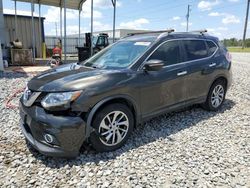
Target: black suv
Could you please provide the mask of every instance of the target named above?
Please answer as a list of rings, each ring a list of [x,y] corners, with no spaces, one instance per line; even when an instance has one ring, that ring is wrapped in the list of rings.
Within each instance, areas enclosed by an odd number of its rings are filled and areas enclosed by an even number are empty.
[[[225,98],[226,92],[231,84],[231,58],[225,47],[219,42],[218,38],[210,36],[202,32],[181,33],[167,31],[158,32],[134,34],[122,39],[98,53],[84,62],[65,65],[48,71],[36,76],[30,80],[20,102],[21,127],[24,135],[30,144],[43,154],[52,156],[71,157],[77,156],[81,147],[84,142],[91,144],[98,151],[112,151],[122,146],[131,134],[135,127],[149,118],[193,104],[201,104],[205,109],[214,111],[220,108]]]

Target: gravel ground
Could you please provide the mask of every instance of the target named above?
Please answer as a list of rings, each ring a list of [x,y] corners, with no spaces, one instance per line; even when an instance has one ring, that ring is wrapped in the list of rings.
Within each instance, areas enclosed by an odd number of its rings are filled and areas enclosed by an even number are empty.
[[[30,77],[20,74],[0,73],[0,150],[0,187],[32,187],[36,186],[43,187],[62,187],[66,186],[85,187],[224,187],[250,187],[250,63],[250,54],[236,54],[232,55],[234,60],[233,69],[233,84],[227,95],[223,108],[218,112],[207,112],[196,106],[188,108],[180,112],[167,114],[153,119],[137,129],[124,147],[116,151],[108,153],[96,153],[91,150],[82,152],[75,160],[55,159],[41,155],[26,145],[18,124],[19,118],[18,109],[7,109],[4,102],[11,94],[11,90],[22,88]]]

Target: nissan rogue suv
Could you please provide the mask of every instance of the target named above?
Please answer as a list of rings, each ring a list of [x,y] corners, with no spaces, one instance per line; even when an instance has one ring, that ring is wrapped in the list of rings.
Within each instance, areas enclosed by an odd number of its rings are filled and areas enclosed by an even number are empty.
[[[21,128],[26,140],[37,150],[43,154],[51,156],[70,157],[77,156],[83,143],[88,143],[96,150],[102,152],[114,150],[121,147],[127,140],[137,125],[153,117],[194,104],[200,104],[207,110],[216,112],[222,105],[227,91],[231,84],[231,58],[226,48],[219,42],[218,38],[208,35],[204,32],[195,32],[179,33],[171,31],[164,31],[160,32],[149,32],[131,35],[122,39],[83,62],[69,64],[41,73],[30,80],[24,93],[20,100]]]

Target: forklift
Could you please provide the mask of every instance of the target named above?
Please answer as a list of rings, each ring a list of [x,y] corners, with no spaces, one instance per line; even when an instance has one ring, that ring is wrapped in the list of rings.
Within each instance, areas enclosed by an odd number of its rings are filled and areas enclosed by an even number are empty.
[[[83,47],[76,47],[78,51],[78,58],[79,62],[81,62],[91,57],[91,42],[93,45],[91,38],[91,34],[89,33],[85,33],[85,43]],[[108,34],[104,33],[100,33],[97,37],[96,43],[93,46],[93,55],[97,53],[109,45],[108,36],[109,38]]]

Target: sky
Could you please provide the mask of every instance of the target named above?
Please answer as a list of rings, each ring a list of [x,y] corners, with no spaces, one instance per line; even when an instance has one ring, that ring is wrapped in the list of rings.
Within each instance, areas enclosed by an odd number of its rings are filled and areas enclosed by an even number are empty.
[[[129,29],[163,30],[164,29],[173,28],[177,31],[186,31],[186,17],[188,4],[191,5],[190,20],[189,30],[209,29],[208,30],[210,34],[215,35],[221,39],[234,37],[239,39],[243,37],[243,32],[245,19],[247,0],[173,0],[117,0],[116,28]],[[94,0],[94,31],[111,30],[113,22],[113,9],[111,0]],[[42,16],[46,18],[44,23],[45,29],[45,35],[56,35],[56,24],[59,34],[60,9],[55,7],[42,6],[41,10]],[[81,16],[81,33],[90,32],[90,8],[91,0],[88,0],[83,4]],[[78,11],[67,9],[67,34],[78,34]],[[28,3],[17,2],[17,6],[18,14],[26,15],[30,15],[30,4]],[[10,0],[3,0],[4,13],[14,13],[14,1]],[[247,33],[247,37],[250,37],[250,22],[249,23]],[[36,5],[34,14],[38,16],[38,5]]]

